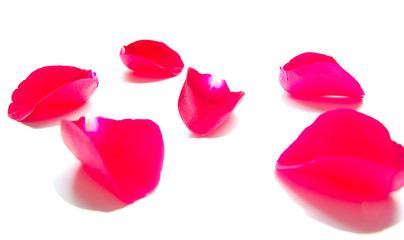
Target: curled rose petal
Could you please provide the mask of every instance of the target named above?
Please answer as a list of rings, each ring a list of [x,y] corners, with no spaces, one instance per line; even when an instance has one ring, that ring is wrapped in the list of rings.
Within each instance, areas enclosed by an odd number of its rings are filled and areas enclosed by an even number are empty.
[[[95,73],[90,70],[85,70],[69,66],[46,66],[36,70],[29,75],[26,80],[22,81],[12,95],[12,103],[9,105],[8,112],[9,117],[17,121],[31,121],[47,119],[72,110],[87,101],[92,95],[98,86],[98,79]]]
[[[209,74],[201,74],[194,69],[190,68],[189,67],[186,79],[180,94],[178,104],[179,113],[183,121],[190,131],[196,134],[203,135],[207,135],[211,133],[221,125],[226,120],[243,97],[245,93],[241,91],[239,92],[231,92],[225,80],[218,81]]]
[[[319,116],[314,123],[305,129],[300,135],[282,154],[278,160],[276,168],[287,177],[296,181],[300,184],[317,191],[345,198],[373,198],[387,195],[391,192],[401,188],[404,184],[404,148],[399,144],[391,140],[388,130],[379,122],[375,119],[351,109],[338,109],[329,111]]]
[[[280,68],[281,72],[279,76],[280,83],[284,90],[294,95],[307,96],[311,97],[316,96],[343,96],[355,98],[361,98],[364,96],[364,92],[358,82],[335,61],[331,56],[316,53],[308,52],[299,55],[290,60],[287,64]]]
[[[130,119],[116,120],[99,117],[88,119],[83,117],[76,121],[72,121],[62,120],[61,127],[61,132],[64,143],[68,148],[82,163],[86,171],[108,189],[112,191],[122,202],[129,204],[146,196],[154,190],[159,183],[160,173],[162,169],[164,156],[164,144],[160,129],[157,124],[150,120],[137,119],[135,120]]]
[[[121,59],[125,66],[134,71],[134,73],[141,77],[160,78],[166,78],[175,76],[181,73],[184,65],[179,54],[170,48],[164,43],[151,40],[140,40],[123,47],[120,52]]]

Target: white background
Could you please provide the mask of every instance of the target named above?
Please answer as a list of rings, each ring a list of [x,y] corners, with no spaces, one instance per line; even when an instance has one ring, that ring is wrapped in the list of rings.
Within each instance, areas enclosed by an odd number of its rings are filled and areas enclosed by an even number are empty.
[[[327,110],[342,107],[352,107],[379,120],[389,129],[393,140],[404,144],[404,74],[403,4],[399,1],[219,1],[150,1],[1,1],[0,6],[0,145],[0,239],[298,239],[401,239],[404,235],[404,190],[400,190],[384,201],[353,204],[325,197],[283,184],[274,175],[275,164],[279,156],[318,115]],[[75,119],[83,115],[116,118],[150,118],[161,126],[166,148],[166,156],[160,184],[153,194],[128,206],[122,205],[115,197],[92,181],[81,168],[79,163],[63,144],[58,124],[59,119],[35,124],[22,124],[7,118],[7,111],[13,89],[34,70],[46,65],[69,65],[96,71],[100,80],[99,88],[88,103],[64,118]],[[119,59],[120,47],[141,39],[152,39],[164,42],[180,54],[186,66],[226,79],[231,91],[246,91],[244,99],[224,126],[208,138],[198,138],[188,132],[178,114],[177,101],[186,73],[185,69],[178,77],[149,83],[133,77]],[[278,81],[279,67],[296,55],[307,51],[314,51],[332,56],[359,81],[366,94],[362,103],[347,102],[343,103],[322,102],[291,98],[281,87]]]

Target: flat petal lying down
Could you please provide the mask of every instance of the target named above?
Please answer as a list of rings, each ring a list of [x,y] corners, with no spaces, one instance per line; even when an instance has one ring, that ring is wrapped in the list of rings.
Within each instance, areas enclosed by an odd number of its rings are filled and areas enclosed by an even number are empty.
[[[404,148],[399,144],[391,140],[388,130],[379,122],[375,119],[351,109],[339,109],[329,111],[319,116],[314,123],[305,129],[300,135],[282,154],[278,160],[276,168],[281,173],[300,184],[317,191],[347,199],[370,198],[376,198],[385,197],[391,192],[401,188],[404,184]]]
[[[364,92],[358,82],[331,57],[326,55],[308,52],[299,55],[295,57],[282,67],[279,77],[280,82],[284,90],[294,95],[313,97],[314,96],[343,96],[355,98],[361,98],[364,96]]]
[[[201,74],[192,68],[188,68],[188,73],[179,97],[178,107],[181,118],[190,131],[196,134],[202,135],[207,135],[211,133],[221,125],[230,115],[242,99],[244,95],[244,92],[231,92],[229,89],[225,80],[216,81],[211,74]]]
[[[138,40],[122,48],[120,52],[120,57],[125,66],[134,71],[135,74],[141,77],[156,78],[166,78],[175,76],[181,73],[184,65],[179,54],[167,46],[165,43],[151,40]]]
[[[98,79],[95,73],[90,70],[85,70],[69,66],[47,66],[36,70],[29,75],[26,80],[22,81],[12,95],[12,103],[9,105],[8,112],[9,117],[17,121],[31,121],[48,119],[72,110],[87,101],[92,95],[98,86]]]
[[[99,117],[88,119],[83,117],[76,121],[72,121],[62,120],[61,128],[61,132],[64,143],[69,149],[82,163],[86,171],[108,189],[112,191],[122,202],[129,204],[137,200],[146,196],[154,190],[159,183],[160,173],[162,169],[164,156],[164,144],[160,129],[157,124],[150,120],[131,119],[117,120]]]

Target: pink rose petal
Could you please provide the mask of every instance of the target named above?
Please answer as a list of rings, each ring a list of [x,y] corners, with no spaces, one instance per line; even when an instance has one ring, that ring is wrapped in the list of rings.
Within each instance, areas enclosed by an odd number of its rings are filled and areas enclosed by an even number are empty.
[[[351,109],[339,109],[329,111],[319,116],[315,122],[304,130],[297,139],[282,154],[278,160],[276,168],[285,175],[303,185],[318,191],[346,198],[356,198],[351,194],[356,194],[364,198],[371,198],[386,195],[404,186],[404,147],[391,140],[388,130],[378,121],[366,115]]]
[[[179,54],[170,48],[165,44],[161,42],[150,40],[140,40],[132,43],[127,46],[125,46],[121,49],[120,56],[122,61],[127,67],[135,72],[138,76],[154,78],[166,78],[175,76],[181,73],[184,65]]]
[[[343,96],[355,98],[361,98],[364,96],[364,92],[358,82],[335,61],[332,57],[318,53],[306,52],[295,57],[282,67],[279,77],[281,85],[285,91],[295,95],[306,96]]]
[[[83,117],[76,121],[72,121],[62,120],[61,127],[61,132],[64,143],[69,149],[81,162],[89,174],[109,189],[123,202],[129,204],[137,200],[146,196],[154,190],[159,183],[160,173],[162,169],[164,156],[164,144],[160,129],[157,124],[150,120],[129,119],[119,120],[115,120],[99,117],[92,119],[87,119]]]
[[[90,70],[85,70],[74,67],[66,66],[47,66],[36,70],[29,75],[26,80],[22,81],[12,95],[12,102],[9,106],[8,113],[9,117],[17,121],[31,121],[48,119],[60,114],[70,111],[87,101],[92,95],[98,86],[98,79],[95,73]]]
[[[189,67],[186,79],[180,94],[178,104],[179,113],[183,121],[190,131],[196,134],[203,135],[207,135],[211,133],[221,125],[226,120],[243,97],[245,93],[241,91],[239,92],[231,92],[229,89],[225,80],[217,81],[209,74],[202,74]]]

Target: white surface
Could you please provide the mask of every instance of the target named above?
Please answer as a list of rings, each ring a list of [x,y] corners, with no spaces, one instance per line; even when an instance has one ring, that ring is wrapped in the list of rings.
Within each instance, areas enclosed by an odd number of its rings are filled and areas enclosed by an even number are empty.
[[[403,89],[404,44],[402,3],[398,1],[276,1],[121,1],[98,1],[4,1],[0,3],[0,85],[0,139],[1,143],[0,172],[0,239],[276,239],[402,239],[404,232],[403,210],[404,190],[397,191],[388,201],[355,205],[307,193],[301,189],[293,193],[277,181],[273,173],[276,161],[281,153],[321,112],[336,107],[353,107],[381,121],[389,130],[394,141],[404,144]],[[92,181],[82,170],[79,163],[64,145],[56,121],[28,126],[9,119],[6,114],[12,91],[34,70],[44,65],[69,65],[93,70],[99,75],[100,85],[90,102],[66,117],[74,120],[82,115],[101,116],[113,118],[150,118],[160,125],[166,145],[166,156],[160,184],[152,195],[126,207]],[[232,91],[246,91],[245,97],[224,128],[210,138],[194,138],[183,124],[177,110],[177,99],[187,71],[177,77],[160,82],[144,83],[129,81],[129,72],[119,59],[120,47],[140,39],[152,39],[164,42],[180,54],[186,66],[225,78]],[[294,99],[284,92],[278,81],[279,67],[296,55],[307,51],[319,52],[332,56],[360,82],[366,94],[362,105],[321,103]]]

